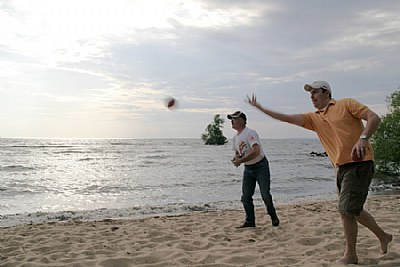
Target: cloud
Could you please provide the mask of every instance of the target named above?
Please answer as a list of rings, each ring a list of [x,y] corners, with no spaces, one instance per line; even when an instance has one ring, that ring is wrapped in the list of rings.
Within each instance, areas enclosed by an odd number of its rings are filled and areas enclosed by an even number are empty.
[[[363,1],[363,5],[350,1],[226,1],[167,1],[145,0],[87,1],[9,0],[0,3],[0,36],[0,105],[2,136],[36,136],[157,137],[198,137],[216,113],[224,114],[241,109],[256,117],[255,122],[263,119],[243,101],[247,94],[256,93],[262,103],[278,111],[294,113],[313,110],[309,98],[302,88],[304,83],[319,79],[326,79],[331,83],[335,98],[354,97],[383,114],[386,96],[399,87],[398,73],[400,54],[400,4],[396,1]],[[284,126],[279,122],[273,121],[266,127],[261,123],[254,124],[264,137],[299,136],[311,136],[300,129]],[[178,111],[171,112],[164,107],[163,100],[167,96],[175,96],[180,104]],[[224,132],[233,133],[231,127],[225,127]],[[291,133],[279,134],[280,130]]]

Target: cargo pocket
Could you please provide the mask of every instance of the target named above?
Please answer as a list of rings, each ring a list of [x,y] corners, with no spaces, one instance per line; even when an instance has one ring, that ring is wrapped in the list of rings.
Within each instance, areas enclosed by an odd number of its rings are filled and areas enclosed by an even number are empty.
[[[362,210],[363,210],[363,206],[366,200],[367,196],[368,195],[360,192],[356,192],[352,191],[350,194],[347,207],[346,209],[346,213],[351,214],[357,216],[359,216]]]

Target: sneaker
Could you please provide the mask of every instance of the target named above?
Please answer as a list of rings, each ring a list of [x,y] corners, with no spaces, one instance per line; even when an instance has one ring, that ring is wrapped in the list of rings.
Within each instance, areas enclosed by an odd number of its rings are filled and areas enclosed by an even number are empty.
[[[256,227],[255,223],[245,222],[244,223],[244,224],[238,227],[235,228],[245,228],[252,227]]]
[[[271,216],[272,225],[275,226],[273,227],[279,226],[280,222],[278,217],[276,216],[278,215],[273,215],[275,216]]]

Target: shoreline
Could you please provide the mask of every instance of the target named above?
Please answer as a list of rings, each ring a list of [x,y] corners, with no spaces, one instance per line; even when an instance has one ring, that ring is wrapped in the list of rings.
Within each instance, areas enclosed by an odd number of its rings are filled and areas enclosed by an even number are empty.
[[[107,208],[103,208],[91,210],[75,210],[53,211],[43,211],[16,213],[12,213],[0,214],[0,229],[10,227],[21,225],[28,225],[48,223],[74,221],[100,221],[106,219],[117,220],[121,219],[128,220],[132,220],[153,217],[182,215],[200,211],[206,212],[210,211],[239,210],[243,209],[239,199],[237,200],[224,203],[173,203],[162,206],[154,206],[132,207],[111,209]],[[276,206],[283,206],[297,204],[308,204],[314,202],[336,201],[336,194],[323,194],[325,195],[307,196],[299,197],[292,199],[284,199],[274,200]],[[400,191],[395,190],[391,191],[371,191],[369,197],[384,195],[400,195]],[[260,197],[254,199],[255,208],[263,208],[264,205]]]
[[[97,221],[107,219],[117,220],[120,219],[139,219],[160,216],[171,216],[189,214],[193,212],[205,212],[231,210],[242,210],[242,204],[239,198],[233,201],[219,202],[183,203],[172,203],[161,206],[140,206],[110,209],[111,208],[103,208],[91,210],[75,210],[53,211],[45,211],[27,212],[11,214],[0,214],[0,229],[3,228],[21,225],[28,225],[48,223],[72,221],[80,220],[81,221]],[[336,194],[322,194],[324,195],[305,196],[293,198],[281,198],[278,200],[274,200],[276,206],[288,205],[298,203],[305,203],[319,201],[327,201],[336,199]],[[263,208],[264,204],[260,196],[254,198],[254,202],[255,208]]]
[[[280,205],[276,207],[282,225],[273,228],[264,208],[256,208],[257,228],[245,229],[234,228],[243,222],[244,212],[240,209],[217,211],[196,211],[179,215],[153,216],[136,219],[107,219],[95,221],[83,221],[77,220],[26,225],[19,225],[0,229],[0,266],[18,266],[25,263],[30,266],[191,266],[331,266],[334,261],[342,255],[344,248],[344,239],[340,219],[337,213],[335,200],[305,202],[304,203]],[[400,230],[398,218],[400,213],[400,195],[395,194],[369,196],[365,208],[369,210],[383,229],[394,236],[394,240],[390,243],[388,253],[384,255],[379,253],[379,243],[373,234],[363,227],[359,227],[358,245],[359,265],[371,265],[400,266]]]

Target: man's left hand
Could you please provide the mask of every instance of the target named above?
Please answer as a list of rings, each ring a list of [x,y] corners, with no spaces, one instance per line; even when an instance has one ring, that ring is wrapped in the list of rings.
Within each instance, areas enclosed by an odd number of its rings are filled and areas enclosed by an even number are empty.
[[[239,167],[241,164],[242,163],[240,158],[239,157],[235,157],[232,159],[232,164],[233,162],[234,166]]]
[[[351,154],[352,158],[357,158],[361,160],[363,159],[366,153],[367,145],[368,141],[367,141],[360,139],[353,148]]]

